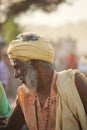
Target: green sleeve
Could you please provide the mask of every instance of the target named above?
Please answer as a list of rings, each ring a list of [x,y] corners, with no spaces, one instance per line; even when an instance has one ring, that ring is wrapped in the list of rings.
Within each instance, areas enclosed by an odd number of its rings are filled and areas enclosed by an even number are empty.
[[[0,84],[0,115],[2,116],[9,117],[12,111],[9,103],[7,99],[6,93],[1,83]]]

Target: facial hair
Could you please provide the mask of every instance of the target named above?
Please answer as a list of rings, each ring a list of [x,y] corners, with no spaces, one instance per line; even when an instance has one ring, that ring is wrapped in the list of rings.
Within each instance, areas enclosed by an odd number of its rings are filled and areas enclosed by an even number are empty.
[[[27,73],[25,77],[25,79],[26,85],[25,85],[30,91],[31,92],[36,92],[37,90],[37,72],[36,72],[31,64],[28,65]]]

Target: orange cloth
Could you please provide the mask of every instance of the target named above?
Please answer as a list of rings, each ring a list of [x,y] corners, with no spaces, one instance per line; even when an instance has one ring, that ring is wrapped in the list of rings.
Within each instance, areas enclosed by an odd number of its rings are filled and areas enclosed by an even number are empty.
[[[47,107],[48,103],[47,105],[47,99],[46,101],[43,107],[44,108],[41,108],[38,96],[36,96],[34,95],[29,93],[28,89],[23,87],[20,87],[18,90],[18,99],[24,114],[25,119],[28,126],[30,130],[38,130],[37,125],[37,123],[40,130],[44,130],[45,128],[46,121],[46,117],[47,111],[46,112]],[[55,81],[54,78],[57,78],[54,76],[52,83],[51,90],[50,105],[51,103],[50,107],[48,121],[48,128],[46,129],[51,130],[55,130],[56,116],[56,92],[55,90],[56,86],[54,85]],[[37,113],[38,118],[38,122],[36,118],[36,113]],[[36,108],[35,106],[36,103]]]
[[[77,70],[73,70],[69,69],[71,70],[67,70],[60,72],[57,73],[57,78],[56,80],[52,80],[55,81],[52,83],[57,85],[51,85],[55,88],[52,90],[51,89],[52,94],[51,95],[51,103],[49,119],[48,124],[49,125],[48,130],[80,130],[80,128],[79,123],[81,126],[82,130],[87,130],[87,116],[85,112],[84,107],[81,100],[78,92],[76,88],[75,81],[75,74],[77,73],[81,73]],[[26,88],[21,87],[18,91],[18,99],[24,114],[25,118],[25,119],[30,130],[38,130],[37,127],[37,123],[35,110],[35,95],[30,95],[29,90]],[[40,119],[38,122],[40,130],[44,130],[43,126],[45,123],[45,113],[44,108],[42,114],[40,110],[40,105],[37,105],[37,112]],[[57,91],[57,96],[55,96],[56,94],[55,86],[57,86],[58,92]],[[37,98],[37,104],[39,101],[38,96]],[[56,97],[56,100],[53,100],[53,97]],[[56,109],[55,107],[56,104]],[[53,105],[52,103],[53,101]],[[46,102],[45,103],[46,105]]]

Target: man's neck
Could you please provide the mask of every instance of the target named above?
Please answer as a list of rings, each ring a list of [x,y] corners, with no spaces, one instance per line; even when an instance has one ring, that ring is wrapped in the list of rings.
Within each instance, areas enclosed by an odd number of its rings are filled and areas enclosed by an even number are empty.
[[[53,76],[53,70],[47,70],[46,72],[42,73],[42,77],[41,75],[40,79],[37,89],[37,93],[41,103],[44,104],[47,98],[50,94],[51,89],[51,85]]]

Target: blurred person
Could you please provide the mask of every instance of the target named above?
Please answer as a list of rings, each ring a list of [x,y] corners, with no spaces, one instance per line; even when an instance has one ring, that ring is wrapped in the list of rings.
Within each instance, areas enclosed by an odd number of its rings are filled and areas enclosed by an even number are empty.
[[[67,63],[66,67],[67,65],[67,69],[76,69],[77,67],[77,59],[75,54],[71,53],[69,53],[66,58],[66,63],[67,61],[66,65]]]
[[[53,49],[49,40],[36,34],[30,33],[25,33],[18,35],[17,39],[12,41],[9,46],[8,49],[8,55],[10,59],[11,65],[13,66],[14,70],[14,76],[23,84],[18,88],[17,97],[17,102],[13,112],[8,121],[7,125],[4,127],[0,127],[0,130],[19,130],[21,129],[24,122],[26,122],[29,129],[30,130],[87,130],[87,80],[84,75],[77,70],[72,69],[66,70],[60,72],[56,72],[53,68],[52,64],[53,64],[55,54]]]
[[[5,125],[7,121],[7,120],[11,114],[12,112],[11,106],[10,105],[7,99],[6,93],[0,81],[0,125]]]
[[[7,66],[5,60],[6,62],[5,58],[6,60],[5,56],[6,58],[6,53],[4,53],[4,49],[6,45],[6,44],[2,37],[0,37],[0,81],[2,82],[3,86],[7,92],[8,88],[9,76],[9,70]]]
[[[15,102],[10,105],[9,101],[8,103],[7,95],[3,87],[1,81],[0,84],[0,126],[5,126],[6,125],[11,114],[15,106]],[[28,130],[27,127],[28,126],[24,123],[21,130]]]
[[[2,50],[2,58],[5,64],[9,69],[10,67],[10,62],[8,57],[7,52],[8,45],[5,45]]]
[[[81,57],[78,63],[77,69],[78,69],[85,74],[86,78],[87,76],[87,55],[85,55]]]

